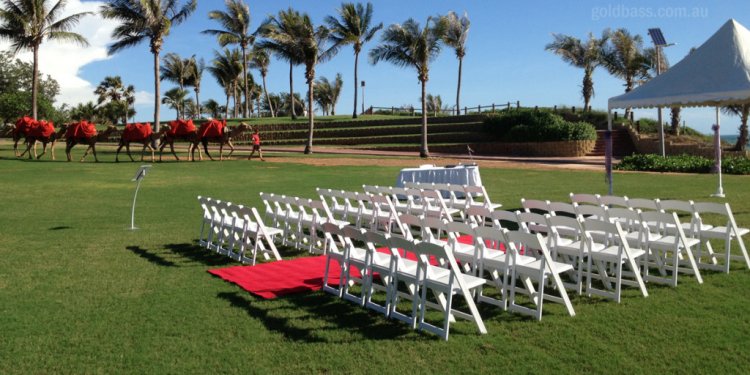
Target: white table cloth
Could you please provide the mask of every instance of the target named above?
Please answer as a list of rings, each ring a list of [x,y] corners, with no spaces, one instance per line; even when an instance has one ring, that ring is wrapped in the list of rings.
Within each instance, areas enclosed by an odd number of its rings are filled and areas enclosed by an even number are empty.
[[[478,166],[467,166],[461,165],[454,167],[435,167],[413,168],[406,168],[401,170],[396,182],[396,186],[403,187],[406,182],[433,183],[449,183],[453,185],[466,185],[481,186],[482,183]]]

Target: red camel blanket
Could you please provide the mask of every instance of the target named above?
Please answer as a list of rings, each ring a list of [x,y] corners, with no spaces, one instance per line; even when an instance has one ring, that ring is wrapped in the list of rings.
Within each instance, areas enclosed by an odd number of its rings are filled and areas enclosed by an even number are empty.
[[[66,133],[66,137],[71,139],[74,138],[90,138],[95,136],[98,134],[94,123],[89,123],[86,119],[68,126]]]
[[[36,138],[48,138],[52,136],[55,132],[55,128],[53,122],[49,122],[42,120],[40,121],[36,121],[30,130],[29,135]]]
[[[167,134],[173,137],[176,136],[183,136],[196,131],[196,128],[192,120],[193,119],[185,120],[179,119],[181,120],[172,121],[169,123],[170,129]]]
[[[122,139],[126,141],[142,141],[148,138],[153,132],[152,128],[150,123],[144,123],[146,124],[138,123],[127,124],[123,132]]]
[[[36,121],[32,117],[25,116],[16,121],[15,127],[13,131],[13,135],[24,134],[29,134]]]
[[[217,120],[210,120],[210,121],[202,123],[198,131],[199,138],[217,138],[222,137],[225,129],[225,123]]]

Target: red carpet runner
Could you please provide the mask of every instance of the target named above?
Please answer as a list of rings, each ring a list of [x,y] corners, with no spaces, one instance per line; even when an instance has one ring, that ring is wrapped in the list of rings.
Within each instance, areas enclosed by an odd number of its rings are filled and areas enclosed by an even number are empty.
[[[318,290],[322,289],[325,270],[326,256],[312,256],[258,264],[254,266],[235,266],[218,269],[208,270],[208,272],[229,282],[234,283],[253,294],[266,299],[272,299],[284,295]],[[340,269],[336,261],[331,261],[329,273],[329,286],[338,284],[340,276]],[[471,236],[461,236],[458,241],[465,243],[472,243]],[[387,248],[382,248],[378,251],[386,252]]]

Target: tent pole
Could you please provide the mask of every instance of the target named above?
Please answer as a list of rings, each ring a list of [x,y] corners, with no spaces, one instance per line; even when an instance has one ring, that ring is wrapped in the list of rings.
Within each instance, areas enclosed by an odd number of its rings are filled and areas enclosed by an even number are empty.
[[[665,137],[663,123],[662,111],[662,107],[658,107],[658,127],[660,144],[660,148],[661,156],[664,157],[666,156],[665,149]]]
[[[608,108],[608,129],[605,135],[605,162],[606,178],[608,185],[608,194],[611,195],[613,194],[612,169],[612,155],[613,151],[612,138],[611,131],[612,133],[612,113],[611,108]]]
[[[720,110],[718,105],[716,108],[716,123],[714,126],[714,136],[715,158],[715,167],[718,173],[718,187],[716,193],[711,195],[713,197],[717,197],[724,198],[725,196],[723,189],[722,180],[722,155],[720,135]]]

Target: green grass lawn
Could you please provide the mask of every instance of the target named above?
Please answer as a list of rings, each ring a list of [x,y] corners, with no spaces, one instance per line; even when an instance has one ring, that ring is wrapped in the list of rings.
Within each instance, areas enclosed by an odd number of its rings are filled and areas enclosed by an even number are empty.
[[[597,298],[573,297],[577,316],[569,318],[560,305],[548,303],[541,323],[480,304],[489,333],[479,336],[471,323],[462,320],[452,326],[450,342],[411,330],[400,323],[320,292],[263,300],[208,274],[206,270],[237,264],[196,247],[201,215],[196,196],[203,195],[258,206],[261,191],[313,197],[315,186],[355,190],[363,184],[393,185],[399,168],[370,166],[317,167],[295,164],[238,161],[155,164],[142,185],[135,218],[139,231],[127,231],[134,184],[130,179],[140,163],[100,163],[30,162],[13,158],[6,144],[0,151],[0,172],[3,178],[0,255],[0,373],[497,373],[745,373],[750,365],[750,318],[750,270],[735,262],[729,275],[705,272],[703,286],[684,276],[676,288],[648,285],[650,296],[644,299],[628,287],[621,304]],[[603,172],[514,170],[482,168],[482,178],[492,198],[510,208],[520,207],[520,197],[565,200],[569,192],[605,193]],[[633,196],[705,200],[715,189],[715,176],[620,173],[615,174],[616,193]],[[725,175],[725,189],[740,226],[750,226],[750,178]],[[284,250],[284,257],[305,255]]]

